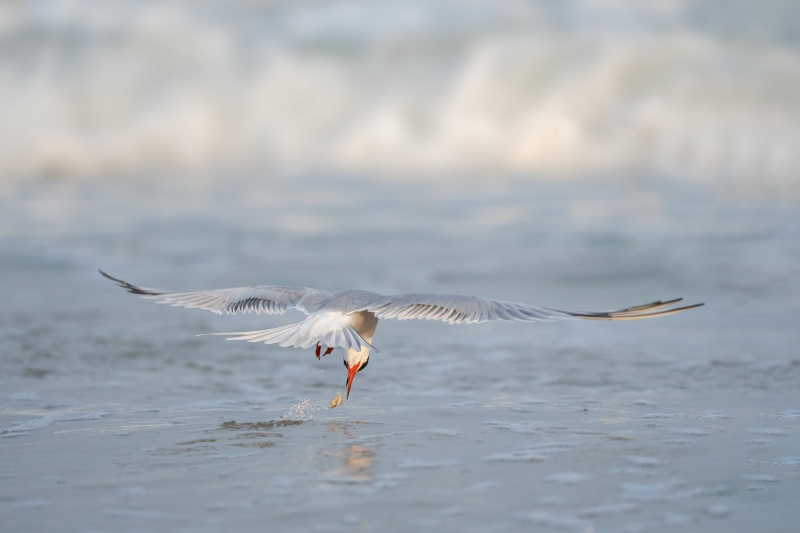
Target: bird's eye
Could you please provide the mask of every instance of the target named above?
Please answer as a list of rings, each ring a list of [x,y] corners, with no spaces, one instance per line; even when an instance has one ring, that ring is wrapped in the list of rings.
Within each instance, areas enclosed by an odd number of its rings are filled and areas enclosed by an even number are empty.
[[[366,368],[368,364],[369,359],[368,358],[358,370],[357,372],[360,372]]]

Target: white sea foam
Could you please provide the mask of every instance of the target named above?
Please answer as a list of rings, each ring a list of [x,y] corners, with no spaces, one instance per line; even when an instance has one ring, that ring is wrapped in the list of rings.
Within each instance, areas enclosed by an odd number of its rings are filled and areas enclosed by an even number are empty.
[[[739,39],[719,30],[714,16],[698,17],[692,2],[674,2],[666,15],[661,3],[581,2],[567,10],[558,3],[521,3],[510,0],[487,0],[453,5],[447,0],[427,2],[366,1],[262,4],[258,17],[246,16],[236,1],[227,11],[190,2],[167,2],[168,6],[131,0],[102,5],[85,0],[62,3],[58,9],[27,9],[24,2],[4,5],[3,27],[9,47],[1,59],[0,80],[8,106],[0,107],[0,173],[21,177],[51,175],[59,177],[129,175],[158,168],[174,173],[237,166],[291,170],[357,171],[400,176],[496,171],[557,179],[572,175],[668,174],[698,181],[792,187],[800,166],[800,155],[795,148],[800,140],[800,52],[795,40],[782,38],[782,21],[798,18],[793,3],[750,12]],[[706,2],[703,8],[730,16],[726,1]],[[82,46],[59,46],[74,37]]]

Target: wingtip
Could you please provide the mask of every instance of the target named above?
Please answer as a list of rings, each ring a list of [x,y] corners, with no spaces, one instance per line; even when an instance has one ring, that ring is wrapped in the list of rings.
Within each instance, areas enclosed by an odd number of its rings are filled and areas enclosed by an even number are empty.
[[[683,300],[683,297],[666,301],[659,301],[610,312],[572,313],[575,317],[588,320],[634,320],[667,316],[703,306],[706,303],[700,303],[677,307],[667,308],[674,304]]]
[[[690,309],[700,307],[705,305],[705,301],[701,303],[693,304],[685,307],[681,309]]]
[[[112,281],[113,281],[119,285],[122,286],[128,285],[127,283],[121,280],[110,275],[104,271],[102,269],[98,268],[98,272],[104,277]]]
[[[103,276],[112,281],[118,286],[130,293],[147,297],[148,296],[159,296],[167,293],[166,291],[145,287],[138,286],[114,277],[98,268],[98,272]]]

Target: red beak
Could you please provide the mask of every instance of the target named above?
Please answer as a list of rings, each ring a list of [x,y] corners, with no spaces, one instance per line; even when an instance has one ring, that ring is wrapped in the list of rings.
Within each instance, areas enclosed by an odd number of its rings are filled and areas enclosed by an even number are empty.
[[[361,363],[356,363],[351,366],[348,366],[347,389],[347,393],[346,398],[350,399],[349,398],[350,391],[355,375],[358,371],[361,366]]]

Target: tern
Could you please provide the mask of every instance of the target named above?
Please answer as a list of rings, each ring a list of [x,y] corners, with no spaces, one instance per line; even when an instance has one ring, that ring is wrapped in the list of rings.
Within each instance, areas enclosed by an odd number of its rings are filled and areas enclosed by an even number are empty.
[[[452,324],[504,321],[527,322],[564,319],[605,320],[632,320],[662,317],[705,305],[701,303],[680,307],[674,307],[682,298],[665,301],[657,301],[614,311],[589,312],[560,310],[526,304],[471,296],[424,294],[413,293],[387,296],[363,290],[347,290],[331,292],[304,287],[265,285],[236,288],[182,292],[168,291],[138,286],[113,277],[101,270],[101,274],[129,292],[162,304],[207,310],[220,314],[250,313],[280,315],[293,308],[305,313],[306,318],[300,322],[266,330],[204,334],[228,336],[228,340],[242,340],[304,349],[314,347],[317,359],[332,352],[337,347],[344,349],[344,365],[347,370],[346,386],[348,399],[355,375],[367,366],[371,352],[380,353],[371,343],[379,320],[393,318],[400,320],[417,319],[438,320]]]

